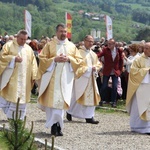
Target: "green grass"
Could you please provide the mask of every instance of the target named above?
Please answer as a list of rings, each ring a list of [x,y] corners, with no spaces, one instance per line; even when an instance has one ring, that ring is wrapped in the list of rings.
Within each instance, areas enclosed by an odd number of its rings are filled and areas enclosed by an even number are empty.
[[[118,100],[117,104],[117,108],[120,109],[126,110],[124,109],[126,109],[125,106],[125,100]]]
[[[121,112],[126,113],[125,102],[124,100],[118,100],[117,104],[117,108],[112,108],[110,104],[103,104],[103,106],[101,107],[97,106],[99,107],[96,107],[96,111],[103,113],[112,113]]]
[[[112,108],[111,105],[106,103],[107,104],[103,104],[103,107],[99,107],[99,106],[95,109],[101,112],[110,113],[111,113],[119,111],[126,112],[125,104],[125,100],[118,100],[117,104],[117,108]],[[31,94],[31,99],[30,103],[37,103],[37,98],[38,96]]]
[[[125,3],[121,3],[119,4],[128,5],[126,6],[130,5],[132,9],[136,9],[138,8],[142,9],[140,8],[145,9],[150,9],[149,7],[143,6],[141,4],[137,4],[133,3],[135,4],[131,4],[127,3],[129,4]]]
[[[31,99],[30,103],[37,103],[37,100],[38,96],[33,94],[31,94]]]
[[[96,111],[100,113],[115,113],[119,112],[114,109],[110,109],[112,108],[108,109],[104,108],[106,109],[102,108],[96,107]]]
[[[31,99],[37,99],[38,96],[33,94],[31,94]]]
[[[118,100],[117,105],[117,109],[120,109],[125,110],[125,101],[123,100]],[[106,107],[111,108],[111,105],[109,104],[103,104],[103,107]]]

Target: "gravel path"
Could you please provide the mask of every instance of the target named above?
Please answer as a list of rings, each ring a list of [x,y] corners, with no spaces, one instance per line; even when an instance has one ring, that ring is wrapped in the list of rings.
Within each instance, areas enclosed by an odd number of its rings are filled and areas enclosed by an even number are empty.
[[[129,121],[129,116],[125,113],[120,112],[116,113],[100,113],[96,111],[95,115],[95,119],[100,121],[101,122],[97,125],[89,124],[85,123],[85,121],[86,120],[73,118],[73,122],[68,122],[65,117],[64,120],[64,131],[63,129],[64,136],[62,137],[56,137],[55,140],[55,146],[57,146],[65,150],[145,150],[150,149],[150,140],[148,135],[134,133],[130,132]],[[45,126],[45,112],[43,112],[39,109],[37,107],[36,103],[29,103],[27,109],[27,118],[26,127],[30,128],[31,122],[32,121],[34,121],[34,128],[33,132],[37,138],[43,140],[43,142],[46,138],[50,144],[51,142],[50,133],[50,129],[46,129]],[[8,124],[7,123],[5,115],[0,110],[0,126],[4,123]]]

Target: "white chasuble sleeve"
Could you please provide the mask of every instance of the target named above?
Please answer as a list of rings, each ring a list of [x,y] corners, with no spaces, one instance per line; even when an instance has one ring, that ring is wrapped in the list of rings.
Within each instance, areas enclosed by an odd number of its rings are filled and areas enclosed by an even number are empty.
[[[146,119],[150,121],[150,94],[149,90],[150,88],[150,84],[141,84],[137,90],[136,93],[138,107],[139,113],[140,118],[145,111],[146,113]]]
[[[81,96],[82,96],[85,91],[89,81],[89,78],[82,76],[80,78],[75,80],[75,97],[77,101]]]
[[[7,84],[9,82],[10,78],[12,75],[14,69],[12,68],[6,68],[0,77],[0,90],[2,90]]]
[[[147,73],[144,78],[142,82],[140,83],[150,83],[150,77],[149,73]]]
[[[87,71],[78,79],[75,80],[75,95],[77,101],[84,93],[85,92],[89,82],[90,76],[91,78],[92,70],[92,62],[91,57],[89,51],[84,51],[85,55],[86,53],[85,60],[88,67]]]
[[[45,72],[42,76],[39,86],[39,93],[38,97],[39,97],[43,94],[47,87],[49,83],[51,78],[56,65],[57,64],[53,61],[52,63],[47,70],[47,72]]]
[[[47,71],[50,72],[55,68],[56,63],[53,61],[51,65],[48,67]]]
[[[92,71],[92,67],[88,67],[88,70],[82,75],[85,77],[90,78]]]
[[[1,90],[6,86],[10,79],[14,70],[15,61],[15,57],[13,57],[12,61],[11,61],[0,77],[0,90]]]

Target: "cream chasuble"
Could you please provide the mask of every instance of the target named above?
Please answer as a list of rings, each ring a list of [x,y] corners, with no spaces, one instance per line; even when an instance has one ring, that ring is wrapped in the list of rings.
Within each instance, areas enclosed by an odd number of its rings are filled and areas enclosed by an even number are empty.
[[[27,60],[26,56],[27,57],[26,53],[26,49],[23,49],[23,46],[20,46],[18,52],[19,56],[22,57],[23,61],[18,65],[18,80],[17,84],[18,83],[17,87],[16,91],[17,89],[16,97],[19,97],[20,99],[20,103],[26,103],[26,73],[27,75],[26,71],[27,73],[26,66]]]
[[[79,104],[89,106],[93,106],[98,105],[98,104],[100,100],[100,95],[99,95],[95,74],[96,76],[97,72],[92,72],[92,67],[95,66],[97,71],[100,70],[101,66],[101,65],[95,53],[91,50],[81,50],[81,49],[79,50],[81,55],[84,59],[85,63],[87,64],[88,68],[87,72],[78,79],[75,80],[75,95],[76,99]]]
[[[92,80],[93,77],[91,72],[91,75],[90,75],[88,83],[84,93],[84,98],[86,101],[85,100],[85,105],[89,105],[93,106],[93,104],[94,100],[93,102],[94,96],[94,90],[93,86],[94,88],[94,83],[92,82],[93,78]],[[88,53],[86,55],[86,62],[88,67],[92,68],[92,57],[89,50],[84,52]]]
[[[69,67],[70,64],[67,62],[65,63],[57,63],[55,70],[54,87],[54,93],[53,97],[55,101],[54,100],[53,107],[63,108],[61,107],[64,105],[64,101],[66,102],[68,106],[70,105],[70,101],[72,92],[72,87],[74,76],[73,71],[72,73]],[[57,48],[57,55],[64,54],[62,55],[67,55],[67,52],[64,44],[59,44],[61,45],[57,45],[56,50]],[[68,80],[70,82],[65,82]],[[66,74],[69,73],[68,75]],[[69,77],[68,79],[66,78]]]
[[[68,109],[71,100],[73,83],[74,77],[74,73],[71,67],[71,64],[67,62],[63,63],[54,63],[54,62],[50,64],[50,68],[51,68],[49,72],[51,77],[50,77],[46,79],[45,77],[45,81],[47,82],[47,87],[45,87],[41,79],[40,87],[40,88],[44,88],[43,92],[39,94],[39,104],[43,105],[38,107],[44,110],[45,109],[43,106],[52,108],[63,109]],[[61,55],[59,54],[68,55],[66,43],[64,42],[56,45],[56,55]],[[41,86],[42,84],[44,86],[42,87]],[[43,74],[42,79],[44,75],[45,74]],[[48,50],[47,48],[46,50]]]
[[[140,115],[141,119],[145,120],[150,121],[150,91],[149,93],[150,85],[150,75],[148,71],[144,78],[141,84],[137,90],[136,93],[137,98],[137,102],[139,113],[139,117]],[[145,65],[148,69],[150,66],[150,58],[147,58],[145,61]]]
[[[150,91],[149,93],[150,85],[150,75],[148,71],[150,68],[150,58],[146,57],[143,53],[142,56],[138,58],[138,59],[134,61],[131,67],[131,70],[129,76],[129,80],[127,96],[126,105],[127,111],[130,113],[131,104],[134,94],[136,94],[138,110],[139,112],[139,117],[143,120],[150,120]]]
[[[53,106],[56,107],[57,105],[58,109],[60,106],[60,109],[62,105],[63,107],[64,99],[61,87],[61,78],[63,70],[64,64],[65,63],[57,63],[57,65],[55,69],[55,73],[54,84],[54,90],[55,88],[54,92],[54,96],[53,96],[55,101],[54,102]],[[66,53],[64,49],[64,46],[62,45],[57,45],[56,50],[57,48],[57,55],[61,55],[60,54],[66,55]]]
[[[19,46],[17,43],[16,39],[12,40],[14,41],[9,42],[3,46],[3,49],[1,53],[0,60],[0,65],[2,70],[0,70],[1,74],[2,77],[4,72],[5,74],[7,69],[12,62],[15,57],[15,56],[19,55],[21,56],[23,60],[21,63],[13,62],[14,64],[12,68],[13,71],[11,76],[9,77],[8,81],[5,81],[6,84],[1,91],[0,95],[6,100],[10,102],[16,103],[19,97],[20,97],[20,103],[22,104],[26,103],[30,101],[30,97],[31,89],[33,84],[33,80],[37,79],[36,78],[37,70],[37,65],[33,50],[32,51],[31,47],[26,44],[23,46]]]

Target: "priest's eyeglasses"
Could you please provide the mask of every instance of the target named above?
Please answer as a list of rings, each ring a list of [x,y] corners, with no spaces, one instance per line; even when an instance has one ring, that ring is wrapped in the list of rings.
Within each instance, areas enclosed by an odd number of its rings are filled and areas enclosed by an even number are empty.
[[[93,41],[85,40],[90,43],[94,43],[94,41]]]

